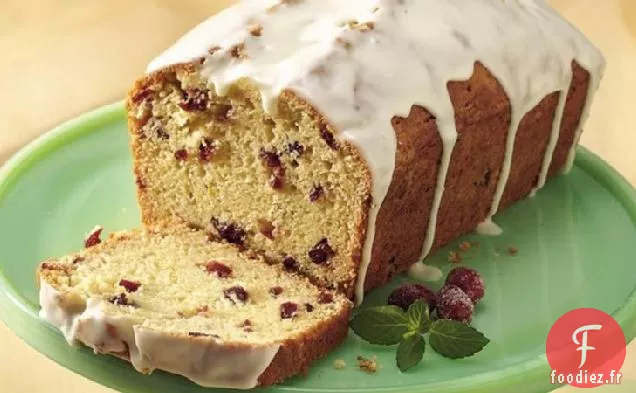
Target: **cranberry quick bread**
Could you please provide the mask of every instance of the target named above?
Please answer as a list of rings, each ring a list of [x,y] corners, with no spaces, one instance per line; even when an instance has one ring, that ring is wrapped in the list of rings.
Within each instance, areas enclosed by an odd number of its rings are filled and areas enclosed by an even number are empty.
[[[541,0],[245,0],[204,22],[151,63],[146,74],[129,93],[128,108],[139,200],[145,225],[180,221],[214,231],[220,239],[260,253],[292,270],[298,270],[326,288],[337,288],[360,302],[364,294],[463,233],[475,230],[494,231],[493,214],[536,191],[553,175],[570,170],[583,125],[605,66],[603,56],[576,30]]]
[[[319,289],[303,278],[285,273],[277,266],[270,266],[257,257],[239,253],[234,246],[210,242],[204,232],[174,229],[167,232],[144,230],[115,234],[102,243],[72,255],[42,263],[39,268],[41,316],[63,332],[70,343],[79,342],[93,348],[95,352],[111,354],[130,361],[139,372],[146,373],[159,369],[184,376],[201,385],[212,387],[247,388],[270,385],[305,370],[311,362],[325,355],[346,337],[351,302],[342,295]]]

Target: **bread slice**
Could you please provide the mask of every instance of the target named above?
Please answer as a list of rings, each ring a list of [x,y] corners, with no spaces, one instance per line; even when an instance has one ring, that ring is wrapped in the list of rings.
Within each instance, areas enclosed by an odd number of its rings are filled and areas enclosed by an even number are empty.
[[[157,369],[184,376],[202,386],[246,389],[276,383],[307,369],[312,362],[322,357],[342,342],[347,334],[351,303],[342,295],[318,288],[304,278],[284,272],[280,267],[267,264],[260,257],[239,252],[235,246],[211,242],[205,232],[181,228],[159,230],[151,229],[115,233],[102,243],[73,254],[41,263],[37,271],[40,284],[41,316],[63,332],[70,343],[83,343],[98,353],[111,354],[130,361],[137,371],[148,374]]]

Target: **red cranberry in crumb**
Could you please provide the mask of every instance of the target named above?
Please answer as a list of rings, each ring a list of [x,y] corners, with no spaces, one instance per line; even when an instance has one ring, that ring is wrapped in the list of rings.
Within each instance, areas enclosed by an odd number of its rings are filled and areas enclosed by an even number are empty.
[[[274,287],[270,288],[269,292],[275,297],[276,297],[282,293],[283,292],[283,288],[279,286]]]
[[[110,302],[116,305],[124,305],[124,306],[128,305],[132,305],[132,301],[130,301],[127,297],[125,293],[121,293],[121,294],[115,296],[109,299]]]
[[[239,286],[235,286],[224,290],[224,297],[230,300],[234,304],[236,304],[236,300],[241,301],[239,302],[245,303],[249,297],[247,291],[243,287]]]
[[[327,239],[323,237],[308,253],[308,255],[313,262],[317,264],[321,264],[326,263],[329,259],[335,255],[335,252],[329,244]]]
[[[209,162],[212,158],[214,154],[216,151],[216,147],[214,141],[206,139],[200,144],[199,149],[199,160],[203,162]]]
[[[275,169],[270,177],[269,182],[270,187],[274,189],[282,189],[284,186],[285,172],[284,168],[280,167]]]
[[[296,259],[290,256],[286,256],[283,260],[283,265],[286,271],[290,272],[294,272],[299,270],[300,265]]]
[[[324,190],[322,186],[320,185],[314,185],[312,189],[309,194],[309,201],[314,202],[316,202],[323,194],[324,196]]]
[[[100,238],[103,228],[101,227],[97,227],[85,238],[84,243],[85,247],[88,248],[96,245],[102,242]]]
[[[204,111],[207,107],[209,99],[206,91],[198,89],[192,89],[190,90],[184,91],[183,96],[184,94],[183,101],[179,104],[182,109],[186,111]]]
[[[336,141],[332,133],[328,130],[326,126],[322,125],[320,127],[320,134],[321,136],[328,146],[334,150],[338,150],[338,146]]]
[[[290,319],[294,317],[296,315],[298,308],[297,304],[296,304],[292,302],[286,302],[280,305],[280,313],[281,319]]]
[[[213,218],[212,223],[221,238],[232,244],[243,245],[246,235],[246,231],[234,223],[224,223],[219,221],[215,218]]]
[[[188,156],[188,154],[187,150],[183,149],[178,149],[174,154],[175,158],[180,161],[182,161],[187,160]]]
[[[275,152],[269,152],[261,148],[259,152],[259,157],[264,164],[269,168],[277,168],[281,167],[281,163],[279,155]]]
[[[318,300],[319,304],[326,304],[333,303],[333,294],[328,292],[321,292],[319,295]]]
[[[480,273],[473,269],[465,267],[457,267],[450,271],[446,279],[445,283],[455,285],[464,291],[469,297],[475,305],[479,303],[484,296],[485,292],[485,285]]]
[[[216,274],[218,278],[226,278],[232,275],[232,269],[226,265],[219,262],[213,261],[209,261],[205,266],[207,272]]]
[[[307,312],[313,312],[314,310],[314,306],[312,304],[308,303],[306,303],[305,306]]]
[[[123,287],[129,292],[136,292],[141,285],[141,283],[136,282],[124,279],[120,279],[119,285]]]
[[[469,296],[465,294],[463,290],[457,286],[451,284],[447,284],[437,293],[437,314],[440,319],[452,319],[467,324],[471,323],[474,306]]]
[[[418,284],[408,284],[397,288],[390,293],[388,300],[388,304],[397,306],[407,311],[410,305],[419,300],[425,301],[429,306],[429,310],[432,311],[436,308],[436,293],[424,285]]]

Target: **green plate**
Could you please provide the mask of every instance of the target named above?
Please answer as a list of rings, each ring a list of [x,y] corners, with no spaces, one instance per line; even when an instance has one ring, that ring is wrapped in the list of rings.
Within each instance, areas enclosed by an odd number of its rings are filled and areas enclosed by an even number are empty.
[[[549,369],[545,354],[545,339],[552,324],[563,313],[578,307],[593,307],[612,314],[622,326],[628,342],[636,335],[636,264],[634,260],[634,241],[636,237],[636,192],[612,169],[590,152],[580,148],[572,173],[551,182],[535,197],[520,203],[497,216],[496,221],[505,231],[502,236],[489,238],[471,235],[466,237],[481,244],[467,253],[466,263],[477,268],[485,277],[487,293],[483,303],[478,306],[474,324],[493,341],[484,351],[471,358],[455,361],[447,360],[428,350],[421,364],[402,375],[395,366],[394,349],[368,345],[352,334],[343,346],[312,368],[308,376],[296,378],[268,390],[274,392],[510,392],[544,392],[555,388],[549,381]],[[34,275],[36,264],[45,257],[58,256],[82,247],[83,237],[95,224],[101,224],[109,231],[131,228],[139,224],[123,104],[117,103],[94,111],[53,130],[28,146],[13,158],[0,172],[0,313],[5,323],[30,345],[62,365],[95,381],[124,392],[210,392],[180,377],[161,372],[146,376],[136,373],[127,363],[106,355],[95,355],[87,348],[70,348],[56,330],[37,318],[38,296]],[[381,368],[373,375],[365,374],[355,367],[357,355],[376,356]],[[457,242],[428,259],[446,272],[451,268],[445,257]],[[383,302],[392,287],[388,286],[369,295],[364,305]],[[347,366],[343,371],[332,368],[334,359],[345,359]],[[512,257],[507,251],[510,244],[518,247],[519,253]]]

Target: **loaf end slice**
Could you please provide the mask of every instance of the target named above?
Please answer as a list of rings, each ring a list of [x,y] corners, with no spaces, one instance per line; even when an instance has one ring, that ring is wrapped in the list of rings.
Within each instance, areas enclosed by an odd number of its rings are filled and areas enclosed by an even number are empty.
[[[351,304],[343,295],[316,287],[304,278],[286,273],[278,266],[267,265],[260,256],[242,254],[235,246],[210,242],[205,232],[179,228],[162,230],[150,229],[113,234],[102,243],[67,256],[42,262],[36,271],[40,285],[41,317],[62,331],[70,344],[80,343],[92,348],[96,353],[113,355],[131,362],[137,371],[148,374],[157,369],[184,376],[201,386],[244,389],[270,385],[307,370],[311,363],[327,354],[346,338]]]

